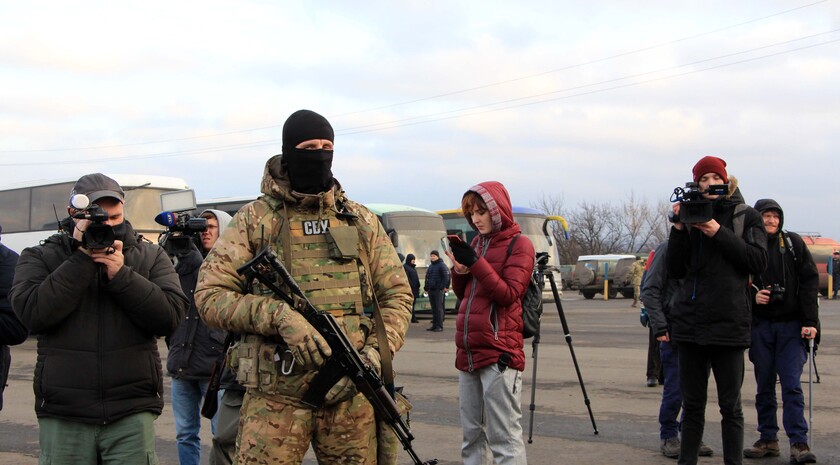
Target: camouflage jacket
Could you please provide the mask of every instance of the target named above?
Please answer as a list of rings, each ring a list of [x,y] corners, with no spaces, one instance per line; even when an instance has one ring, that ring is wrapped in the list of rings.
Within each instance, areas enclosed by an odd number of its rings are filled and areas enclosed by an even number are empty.
[[[304,195],[292,193],[286,173],[280,164],[281,154],[267,160],[261,187],[262,195],[259,199],[244,206],[236,214],[203,263],[195,293],[195,300],[201,316],[208,325],[243,334],[256,334],[266,336],[277,336],[278,321],[286,307],[286,303],[270,295],[247,294],[248,283],[235,271],[268,244],[275,250],[282,250],[281,215],[278,210],[284,206],[310,209],[314,212],[322,212],[329,208],[335,212],[340,204],[359,218],[354,222],[359,231],[360,249],[368,254],[370,263],[369,273],[381,311],[391,352],[396,353],[403,344],[410,316],[413,297],[403,268],[394,248],[376,216],[365,207],[346,198],[337,180],[332,190],[318,195]],[[371,330],[365,345],[377,346],[375,332]]]

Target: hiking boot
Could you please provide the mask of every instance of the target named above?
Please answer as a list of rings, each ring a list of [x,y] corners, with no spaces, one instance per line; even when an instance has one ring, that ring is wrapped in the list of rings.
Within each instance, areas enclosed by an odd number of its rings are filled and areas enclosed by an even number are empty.
[[[714,452],[712,448],[707,445],[703,442],[700,443],[698,455],[700,456],[707,457],[712,456]]]
[[[794,465],[806,463],[816,463],[816,456],[810,449],[807,443],[795,443],[790,446],[790,464]]]
[[[660,449],[662,454],[667,457],[672,458],[678,458],[680,453],[680,441],[678,437],[669,438],[661,440],[661,445]]]
[[[779,444],[777,439],[772,440],[760,439],[754,443],[753,446],[743,451],[744,457],[749,458],[776,457],[780,455],[780,451]],[[793,454],[793,446],[791,449],[791,454]]]

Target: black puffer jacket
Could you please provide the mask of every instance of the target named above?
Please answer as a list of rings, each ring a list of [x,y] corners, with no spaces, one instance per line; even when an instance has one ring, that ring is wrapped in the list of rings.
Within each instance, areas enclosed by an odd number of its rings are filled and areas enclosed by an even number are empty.
[[[777,321],[800,321],[803,326],[818,327],[818,303],[817,299],[819,280],[817,268],[810,252],[799,235],[792,232],[784,232],[783,236],[778,233],[769,234],[767,243],[768,261],[766,270],[755,277],[754,282],[761,289],[777,284],[785,289],[784,301],[773,301],[764,305],[759,305],[752,299],[754,317]],[[779,203],[771,199],[763,199],[756,202],[755,207],[760,213],[770,210],[778,210],[780,217],[778,231],[783,231],[784,215]]]
[[[189,380],[206,380],[210,377],[214,363],[221,357],[224,351],[224,343],[227,332],[216,328],[209,328],[199,317],[194,301],[193,295],[198,279],[199,269],[204,260],[201,254],[193,244],[190,253],[178,259],[176,266],[182,289],[185,293],[190,303],[185,319],[167,339],[169,350],[167,361],[167,370],[170,376],[180,379]]]
[[[9,301],[8,296],[13,280],[15,266],[18,260],[18,254],[0,243],[0,410],[2,410],[2,394],[6,385],[11,361],[10,351],[8,345],[15,345],[24,342],[28,335],[27,330],[13,311]]]
[[[117,239],[122,240],[125,265],[109,282],[101,267],[79,249],[69,234],[72,223],[65,222],[65,232],[49,237],[43,245],[25,249],[18,263],[11,295],[12,305],[20,318],[38,338],[38,357],[34,375],[35,409],[38,417],[51,417],[90,424],[108,424],[131,414],[147,411],[160,415],[163,405],[162,367],[156,338],[172,333],[182,319],[188,305],[171,261],[161,247],[139,239],[128,222],[117,229]]]
[[[751,309],[749,283],[750,275],[758,275],[765,269],[767,261],[766,236],[762,220],[757,211],[747,206],[744,215],[744,231],[741,238],[734,234],[733,217],[737,204],[744,202],[733,181],[728,196],[716,199],[713,205],[713,218],[722,226],[713,237],[708,237],[699,229],[687,227],[682,230],[671,229],[667,250],[668,270],[672,278],[685,278],[669,315],[672,341],[709,345],[749,347],[750,339]]]

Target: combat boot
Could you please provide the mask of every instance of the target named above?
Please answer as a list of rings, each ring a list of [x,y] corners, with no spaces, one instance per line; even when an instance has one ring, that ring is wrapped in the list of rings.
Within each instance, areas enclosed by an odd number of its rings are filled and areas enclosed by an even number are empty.
[[[749,458],[776,457],[780,455],[779,443],[777,439],[771,440],[760,439],[754,443],[752,447],[744,450],[744,457]],[[791,453],[793,454],[793,448]]]
[[[810,449],[808,443],[795,443],[790,446],[790,464],[794,465],[806,463],[816,463],[817,460],[815,454]]]
[[[661,445],[660,449],[662,454],[667,457],[672,458],[678,458],[680,453],[680,441],[678,437],[669,438],[661,440]]]

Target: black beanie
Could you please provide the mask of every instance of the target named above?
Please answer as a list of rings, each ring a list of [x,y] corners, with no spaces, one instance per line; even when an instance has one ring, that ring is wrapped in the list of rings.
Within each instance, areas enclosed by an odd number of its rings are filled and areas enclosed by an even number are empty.
[[[289,116],[283,126],[282,139],[283,152],[287,153],[292,149],[302,142],[314,139],[324,139],[334,142],[334,131],[328,120],[319,114],[309,110],[298,110]]]

